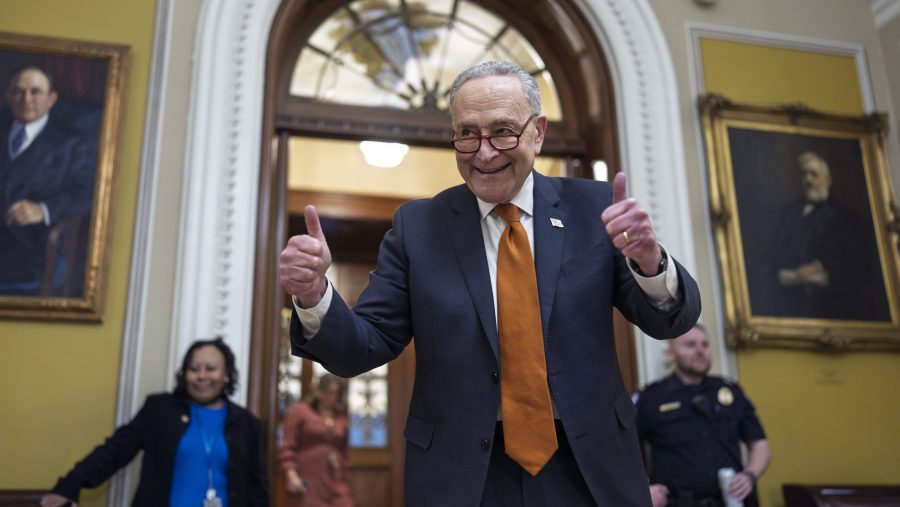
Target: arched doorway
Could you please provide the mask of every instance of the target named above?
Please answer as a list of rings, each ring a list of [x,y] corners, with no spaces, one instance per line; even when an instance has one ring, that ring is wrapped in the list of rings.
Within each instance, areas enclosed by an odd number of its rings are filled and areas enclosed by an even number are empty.
[[[332,210],[324,215],[342,227],[355,220],[370,220],[369,234],[387,226],[390,214],[398,203],[390,197],[360,198],[349,194],[310,194],[287,189],[292,139],[299,137],[358,141],[373,138],[401,142],[417,147],[445,147],[449,134],[447,114],[424,94],[422,101],[409,100],[406,108],[329,102],[311,94],[299,95],[292,90],[302,52],[324,21],[341,11],[357,25],[366,25],[359,13],[366,5],[381,4],[400,11],[407,20],[415,17],[415,5],[402,1],[389,2],[328,0],[321,2],[290,0],[282,3],[273,23],[267,54],[263,127],[263,151],[260,184],[255,297],[253,314],[252,377],[248,403],[266,419],[269,442],[277,442],[277,423],[280,419],[276,372],[284,348],[277,340],[282,327],[276,310],[286,304],[275,279],[278,252],[288,236],[300,231],[291,228],[291,216],[310,201]],[[545,73],[551,78],[556,92],[557,118],[552,117],[543,153],[562,160],[563,175],[593,178],[592,163],[602,159],[611,175],[621,168],[613,79],[595,28],[581,14],[575,2],[535,2],[526,9],[495,0],[448,2],[424,2],[429,10],[433,4],[447,4],[451,13],[461,4],[473,4],[504,21],[493,33],[496,41],[511,29],[520,33],[539,57],[541,68],[525,68],[536,73]],[[628,388],[637,387],[636,355],[632,327],[618,318],[616,331],[618,354]],[[390,471],[389,504],[400,502],[401,446],[381,458]],[[390,379],[393,403],[408,396],[414,366],[410,360],[397,366],[408,378]],[[389,416],[395,418],[395,440],[402,445],[402,418],[406,408],[402,405]],[[315,48],[328,62],[333,60],[327,51]],[[352,232],[348,235],[358,240],[362,237]],[[308,371],[301,378],[311,379]]]
[[[273,25],[267,58],[263,140],[273,148],[262,153],[263,174],[260,181],[260,210],[257,273],[253,336],[266,338],[253,346],[254,383],[250,401],[266,419],[269,442],[277,442],[278,423],[285,405],[284,381],[280,392],[275,371],[285,371],[285,331],[275,309],[288,305],[274,278],[277,254],[288,236],[302,232],[302,205],[317,204],[337,264],[342,264],[343,291],[358,289],[373,261],[379,238],[389,227],[390,216],[403,197],[297,187],[289,186],[292,159],[323,144],[374,139],[408,144],[413,149],[448,149],[449,119],[443,94],[457,72],[481,59],[511,59],[538,78],[550,124],[543,151],[551,174],[593,178],[592,162],[604,160],[611,175],[620,168],[612,81],[602,49],[587,21],[581,18],[571,2],[551,3],[535,2],[531,11],[497,0],[412,2],[398,1],[288,0],[282,4]],[[402,429],[415,363],[408,350],[382,380],[388,392],[386,446],[351,450],[355,487],[368,493],[359,505],[402,505]],[[637,380],[632,329],[621,321],[617,328],[617,344],[627,385],[634,389]],[[455,68],[446,56],[448,41],[457,32],[457,49],[467,41],[475,59]],[[291,370],[299,379],[298,391],[310,384],[315,370],[307,365]],[[436,55],[444,44],[444,57],[423,63],[426,43]],[[356,81],[352,94],[335,83]],[[280,475],[273,463],[271,469],[276,478]],[[399,40],[384,40],[392,34]]]

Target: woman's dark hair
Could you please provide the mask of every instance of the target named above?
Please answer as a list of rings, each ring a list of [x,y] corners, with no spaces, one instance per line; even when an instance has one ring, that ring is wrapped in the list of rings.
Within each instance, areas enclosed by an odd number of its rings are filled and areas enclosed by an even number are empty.
[[[324,373],[319,379],[316,387],[309,401],[310,406],[317,412],[319,412],[319,405],[321,393],[328,389],[331,385],[338,384],[340,389],[336,403],[333,409],[339,413],[346,413],[346,405],[345,401],[346,391],[346,382],[341,378],[333,374],[328,373]]]
[[[186,394],[185,376],[185,372],[189,367],[194,351],[199,348],[206,346],[214,346],[220,351],[225,359],[225,384],[223,388],[223,393],[230,396],[234,393],[237,385],[237,374],[235,357],[231,349],[223,340],[219,335],[213,339],[199,340],[192,343],[185,354],[180,368],[176,374],[176,383],[175,394]]]

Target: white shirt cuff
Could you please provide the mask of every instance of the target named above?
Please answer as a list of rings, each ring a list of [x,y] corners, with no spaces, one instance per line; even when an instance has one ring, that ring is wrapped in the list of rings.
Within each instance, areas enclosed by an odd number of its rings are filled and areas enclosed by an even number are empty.
[[[295,296],[292,297],[292,301],[299,320],[302,326],[304,338],[308,340],[315,336],[320,329],[322,320],[329,310],[334,291],[330,282],[326,279],[326,290],[322,298],[316,306],[308,309],[301,308]]]
[[[650,277],[643,276],[636,272],[631,262],[626,262],[636,281],[643,292],[647,295],[654,307],[662,311],[667,311],[679,302],[678,293],[679,285],[677,273],[677,268],[674,267],[674,260],[671,256],[667,254],[666,249],[660,244],[663,255],[668,257],[665,270],[661,273]]]

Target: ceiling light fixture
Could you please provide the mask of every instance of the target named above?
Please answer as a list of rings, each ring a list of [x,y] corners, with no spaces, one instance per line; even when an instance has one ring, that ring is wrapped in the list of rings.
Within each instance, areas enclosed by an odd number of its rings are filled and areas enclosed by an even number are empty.
[[[361,141],[360,148],[367,163],[373,166],[381,168],[392,168],[398,166],[403,160],[409,149],[408,145],[400,143],[396,143],[372,141]]]

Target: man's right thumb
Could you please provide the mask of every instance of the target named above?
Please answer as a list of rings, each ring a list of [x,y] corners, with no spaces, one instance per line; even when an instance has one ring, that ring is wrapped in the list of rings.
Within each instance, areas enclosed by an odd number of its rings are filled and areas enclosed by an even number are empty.
[[[622,201],[627,198],[626,176],[624,172],[620,172],[615,175],[613,182],[613,203],[617,203]]]
[[[304,216],[308,235],[324,241],[325,239],[321,226],[319,218],[315,208],[313,205],[307,205],[304,210]]]

